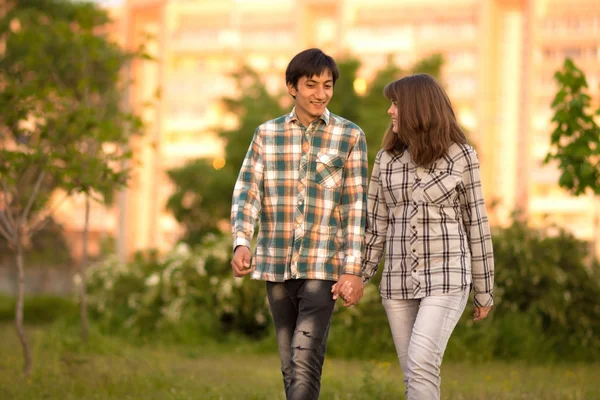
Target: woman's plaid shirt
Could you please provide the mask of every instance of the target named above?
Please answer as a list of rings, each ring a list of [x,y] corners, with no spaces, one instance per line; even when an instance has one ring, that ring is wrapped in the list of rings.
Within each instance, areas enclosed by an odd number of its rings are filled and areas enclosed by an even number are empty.
[[[410,299],[458,291],[472,284],[474,288],[474,301],[476,306],[491,306],[493,302],[494,264],[491,235],[481,186],[479,164],[475,150],[470,145],[454,144],[443,157],[427,169],[416,167],[407,151],[396,155],[383,150],[379,152],[374,165],[368,193],[367,223],[363,261],[363,276],[366,283],[375,273],[384,251],[386,256],[380,291],[383,298],[394,299]]]
[[[289,279],[310,279],[337,280],[342,273],[361,275],[361,257],[366,214],[367,170],[366,143],[364,133],[357,125],[327,111],[307,127],[302,127],[293,109],[291,113],[265,123],[258,127],[244,161],[234,189],[231,216],[234,248],[240,244],[249,247],[257,221],[260,227],[252,263],[255,269],[250,276],[254,279],[279,282]]]

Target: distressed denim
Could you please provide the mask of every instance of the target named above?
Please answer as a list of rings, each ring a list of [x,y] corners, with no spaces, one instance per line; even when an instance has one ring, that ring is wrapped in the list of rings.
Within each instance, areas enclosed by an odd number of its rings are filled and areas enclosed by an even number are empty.
[[[332,298],[331,289],[334,281],[316,280],[288,280],[284,282],[267,282],[267,294],[276,332],[286,397],[289,400],[305,400],[318,399],[320,390],[320,380],[325,357],[327,337],[329,331],[330,321],[335,302]]]
[[[440,398],[440,368],[444,352],[450,336],[465,308],[470,288],[448,294],[430,296],[419,299],[382,299],[387,314],[400,364],[404,374],[406,400],[434,400]]]

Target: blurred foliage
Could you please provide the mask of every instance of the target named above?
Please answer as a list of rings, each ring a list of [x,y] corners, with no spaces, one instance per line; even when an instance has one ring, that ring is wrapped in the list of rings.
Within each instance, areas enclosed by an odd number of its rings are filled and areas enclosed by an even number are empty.
[[[184,166],[168,171],[168,176],[175,187],[173,195],[167,200],[167,209],[172,212],[177,221],[183,225],[185,232],[182,240],[191,245],[199,243],[205,235],[220,231],[219,222],[228,220],[231,207],[231,199],[236,178],[255,131],[260,124],[281,115],[285,112],[281,105],[290,96],[286,93],[270,94],[259,75],[248,67],[244,67],[232,75],[239,93],[244,93],[240,98],[223,98],[222,101],[228,112],[239,120],[238,126],[232,130],[219,130],[219,135],[225,142],[225,165],[220,169],[214,169],[212,160],[201,159],[188,162]]]
[[[232,192],[238,173],[257,127],[267,121],[280,116],[291,110],[293,100],[286,90],[275,93],[270,93],[260,75],[249,67],[245,66],[232,75],[239,97],[221,99],[227,113],[239,121],[234,129],[217,129],[219,135],[225,142],[225,166],[218,170],[212,167],[212,160],[195,160],[168,172],[168,176],[175,187],[174,194],[168,199],[167,208],[184,228],[185,232],[181,240],[192,245],[199,243],[205,235],[219,231],[220,222],[229,220]],[[405,71],[395,66],[390,59],[385,67],[376,73],[374,78],[367,86],[367,90],[362,97],[354,90],[354,83],[361,65],[357,59],[351,58],[342,59],[338,63],[340,77],[335,86],[334,93],[328,107],[330,111],[356,123],[362,128],[366,135],[370,166],[373,162],[376,154],[380,147],[390,119],[386,113],[390,103],[383,95],[383,89],[386,84],[407,74],[426,72],[439,79],[443,58],[439,55],[433,55],[418,62],[409,70]]]
[[[367,142],[369,166],[373,165],[377,153],[381,148],[384,135],[390,123],[390,118],[387,112],[391,103],[383,94],[383,90],[388,83],[408,75],[419,73],[426,73],[434,77],[439,81],[441,78],[441,70],[443,63],[442,55],[435,54],[418,61],[409,70],[404,70],[400,68],[393,63],[392,57],[389,57],[386,65],[376,73],[374,77],[367,87],[367,91],[363,97],[361,97],[358,105],[360,112],[360,118],[355,121],[363,130],[366,136]],[[333,97],[340,95],[337,91],[337,87]],[[337,111],[332,108],[333,113]]]
[[[182,167],[168,171],[168,176],[174,185],[174,192],[168,199],[166,208],[171,211],[176,219],[184,228],[184,235],[180,240],[193,246],[199,244],[207,234],[220,234],[219,223],[229,215],[231,206],[230,201],[236,176],[231,168],[223,168],[216,171],[209,160],[199,159],[188,162]]]
[[[592,361],[600,358],[600,306],[596,299],[600,298],[600,264],[589,252],[589,244],[556,227],[550,227],[540,230],[529,227],[526,223],[516,218],[508,228],[496,228],[493,233],[495,260],[495,305],[488,319],[476,324],[472,319],[472,305],[469,303],[450,340],[445,358],[455,360],[485,361],[490,360],[564,361]],[[335,339],[331,341],[327,351],[333,354],[363,357],[380,353],[394,354],[394,347],[384,309],[373,285],[369,285],[361,302],[356,307],[348,309],[340,308],[333,320],[331,334]],[[381,270],[376,277],[378,283]]]
[[[354,88],[354,83],[356,79],[358,71],[361,65],[359,60],[352,58],[347,58],[338,62],[339,77],[334,87],[334,92],[327,107],[330,111],[334,113],[358,124],[361,119],[362,112],[361,108],[362,100]]]
[[[545,162],[558,161],[558,167],[561,173],[558,184],[576,196],[583,194],[589,191],[600,196],[600,127],[595,120],[600,114],[600,109],[593,111],[591,105],[591,97],[587,92],[588,86],[585,75],[581,70],[577,68],[571,59],[567,58],[562,68],[554,74],[554,78],[559,88],[551,106],[556,111],[552,119],[555,128],[551,135],[550,150],[546,157]]]
[[[533,229],[516,218],[510,227],[494,229],[496,271],[495,305],[488,319],[476,324],[472,319],[472,302],[469,303],[450,340],[445,359],[465,361],[520,360],[532,362],[593,361],[600,357],[600,269],[600,263],[587,252],[587,244],[562,230],[551,227],[543,230]],[[167,337],[187,343],[200,341],[189,332],[218,341],[236,335],[251,338],[263,338],[270,351],[276,350],[264,282],[231,277],[230,256],[230,239],[207,236],[203,244],[194,251],[183,245],[164,257],[153,254],[138,255],[134,261],[124,266],[112,260],[92,266],[89,277],[90,301],[97,323],[104,331],[137,337]],[[346,358],[394,359],[395,350],[387,319],[377,287],[382,272],[381,267],[357,306],[345,309],[339,302],[334,312],[327,350],[330,355]]]
[[[0,141],[4,144],[0,150],[0,194],[4,208],[0,209],[3,236],[16,248],[18,243],[27,246],[31,234],[42,225],[41,220],[53,211],[48,203],[54,189],[61,189],[68,194],[79,192],[93,195],[100,200],[111,202],[113,190],[126,183],[128,171],[121,163],[133,156],[127,148],[130,134],[141,130],[141,121],[137,116],[127,111],[121,99],[123,90],[122,68],[135,58],[144,56],[142,50],[130,53],[125,51],[103,31],[109,21],[107,11],[94,4],[57,0],[7,1],[0,19],[0,40],[4,48],[0,62],[0,79],[2,86],[0,93]]]
[[[64,235],[63,227],[50,217],[43,228],[35,232],[31,238],[31,246],[28,252],[24,254],[25,261],[29,264],[34,264],[46,267],[70,267],[72,263],[71,251]],[[13,268],[14,258],[14,249],[10,248],[5,240],[0,240],[0,268],[3,267]]]
[[[78,311],[77,306],[74,302],[66,298],[53,295],[40,295],[36,296],[30,296],[24,300],[24,319],[27,324],[46,324],[76,316]],[[0,295],[0,321],[7,322],[14,320],[16,298]]]
[[[218,338],[225,332],[235,332],[253,337],[262,335],[271,321],[266,305],[265,283],[232,277],[230,264],[230,241],[220,240],[214,234],[205,237],[201,245],[194,252],[185,244],[181,244],[163,257],[154,252],[138,253],[132,262],[123,265],[114,257],[90,266],[87,272],[88,302],[92,315],[105,331],[142,337],[175,329],[182,324],[195,326],[197,335],[207,335]]]

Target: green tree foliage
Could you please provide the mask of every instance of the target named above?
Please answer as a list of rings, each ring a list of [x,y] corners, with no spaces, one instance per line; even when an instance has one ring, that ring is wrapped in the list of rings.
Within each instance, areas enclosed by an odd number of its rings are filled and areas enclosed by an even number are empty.
[[[556,126],[551,135],[551,148],[544,162],[557,161],[561,175],[558,182],[560,186],[577,196],[583,194],[588,190],[600,196],[600,128],[594,119],[595,115],[600,115],[600,109],[594,112],[591,108],[591,96],[587,93],[588,85],[584,73],[576,67],[571,59],[567,58],[562,68],[554,74],[554,78],[558,85],[559,89],[552,103],[552,107],[555,111],[552,121]]]
[[[387,84],[402,77],[405,73],[393,63],[390,57],[385,67],[378,71],[369,85],[367,91],[362,99],[362,108],[361,119],[357,122],[365,132],[367,144],[369,167],[372,167],[376,155],[381,148],[384,135],[390,124],[390,118],[387,112],[390,106],[390,102],[383,94],[383,90]]]
[[[61,189],[68,195],[77,192],[90,194],[97,193],[101,198],[108,199],[116,187],[125,184],[128,170],[121,168],[121,162],[132,155],[125,149],[129,138],[125,134],[124,125],[131,125],[134,130],[140,126],[139,119],[123,110],[121,105],[119,80],[121,67],[135,55],[125,52],[98,32],[108,21],[107,13],[92,3],[73,2],[60,0],[14,0],[5,2],[5,12],[0,19],[0,40],[4,45],[0,66],[0,182],[0,233],[15,252],[19,276],[16,325],[24,349],[26,374],[31,371],[31,357],[22,326],[24,279],[23,252],[30,247],[32,234],[44,225],[54,208],[48,202],[55,189]]]
[[[247,66],[232,75],[241,96],[236,98],[227,97],[222,99],[228,113],[239,117],[239,125],[233,130],[219,130],[219,136],[225,140],[226,165],[218,170],[212,167],[212,160],[194,160],[181,167],[169,171],[168,175],[175,187],[174,194],[167,200],[167,209],[171,211],[178,222],[184,226],[185,232],[182,240],[189,244],[198,244],[206,234],[220,232],[219,228],[220,222],[229,218],[234,184],[256,128],[261,124],[286,112],[281,104],[290,96],[287,92],[272,94],[268,92],[263,81],[256,72]]]
[[[339,78],[335,85],[334,94],[328,105],[328,109],[332,112],[356,123],[360,120],[362,112],[361,107],[362,103],[361,99],[354,89],[354,82],[356,79],[358,70],[360,67],[360,61],[353,58],[346,58],[337,63],[339,74]]]
[[[281,106],[283,102],[292,98],[286,91],[273,94],[269,93],[263,81],[257,73],[250,68],[245,66],[239,71],[231,75],[235,82],[237,92],[241,94],[238,98],[226,97],[221,100],[229,114],[236,116],[240,122],[233,130],[219,130],[219,136],[225,141],[226,167],[235,171],[236,177],[248,149],[254,133],[258,126],[267,121],[278,117],[289,111]]]
[[[356,121],[363,130],[366,136],[369,159],[369,166],[372,166],[376,155],[381,148],[384,135],[390,123],[390,118],[387,111],[390,106],[390,102],[383,94],[383,90],[388,83],[401,78],[407,75],[418,73],[427,73],[439,80],[441,73],[441,67],[443,63],[443,59],[439,54],[435,54],[419,61],[407,71],[400,68],[394,64],[390,56],[386,65],[376,73],[369,85],[367,91],[361,101],[360,107],[361,111],[360,118]]]
[[[175,187],[174,192],[167,201],[167,209],[171,211],[178,222],[183,225],[185,232],[181,240],[191,245],[201,244],[203,238],[208,234],[216,234],[220,233],[219,222],[228,217],[231,207],[230,201],[236,176],[230,168],[223,168],[215,171],[211,162],[203,159],[194,160],[179,168],[168,171],[168,176]]]

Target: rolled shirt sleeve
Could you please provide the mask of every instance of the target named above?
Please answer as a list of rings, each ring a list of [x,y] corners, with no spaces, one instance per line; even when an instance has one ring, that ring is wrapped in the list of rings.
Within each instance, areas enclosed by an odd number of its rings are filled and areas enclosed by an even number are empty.
[[[361,264],[366,214],[367,190],[367,173],[368,166],[366,141],[365,136],[362,130],[356,129],[356,134],[347,159],[345,167],[346,174],[344,182],[344,188],[341,201],[342,211],[345,215],[343,219],[347,221],[345,228],[345,232],[346,247],[343,271],[344,274],[361,275]]]
[[[367,204],[367,220],[365,232],[365,244],[362,265],[363,284],[367,284],[372,277],[377,272],[378,266],[383,255],[389,221],[388,216],[389,210],[384,198],[381,182],[380,160],[383,150],[378,153],[374,163],[371,179],[369,184]]]
[[[494,280],[494,264],[492,238],[483,196],[479,164],[477,154],[473,148],[469,148],[467,152],[466,163],[463,174],[464,189],[464,195],[461,200],[461,208],[464,226],[466,231],[471,254],[472,276],[474,291],[474,305],[481,307],[493,306]]]
[[[261,210],[261,204],[263,181],[263,172],[264,166],[262,154],[262,142],[260,129],[257,129],[244,160],[234,188],[231,213],[231,222],[233,237],[233,248],[242,245],[250,248],[252,239],[259,214]]]

